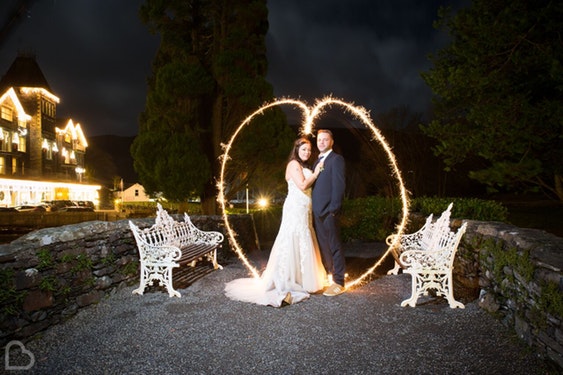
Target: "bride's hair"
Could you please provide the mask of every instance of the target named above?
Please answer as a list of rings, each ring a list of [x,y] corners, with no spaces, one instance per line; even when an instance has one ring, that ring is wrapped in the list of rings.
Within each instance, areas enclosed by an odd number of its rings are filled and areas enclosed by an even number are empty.
[[[311,169],[309,164],[308,161],[303,161],[299,156],[299,148],[304,144],[308,144],[312,147],[311,141],[304,137],[300,137],[302,138],[298,138],[294,143],[294,146],[289,156],[288,162],[294,160],[298,161],[301,165],[302,167]]]

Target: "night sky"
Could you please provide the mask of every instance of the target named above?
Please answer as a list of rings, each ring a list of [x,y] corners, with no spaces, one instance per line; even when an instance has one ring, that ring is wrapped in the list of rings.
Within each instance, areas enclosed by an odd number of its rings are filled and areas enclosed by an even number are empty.
[[[330,94],[336,97],[365,107],[374,115],[396,107],[406,106],[414,111],[424,112],[430,102],[431,92],[420,77],[420,72],[429,69],[428,54],[435,52],[447,42],[446,36],[432,27],[439,6],[451,4],[455,8],[468,2],[463,0],[438,1],[426,0],[268,0],[270,28],[267,38],[269,66],[268,81],[273,85],[276,97],[298,98],[311,102]],[[136,136],[138,116],[144,107],[147,77],[159,42],[158,36],[151,35],[138,18],[138,9],[144,0],[30,0],[31,7],[0,41],[0,74],[4,74],[20,51],[35,53],[39,64],[55,95],[59,96],[58,116],[71,118],[81,124],[87,137],[108,134],[124,136]],[[20,0],[3,0],[0,12],[0,28],[4,27],[10,11]]]

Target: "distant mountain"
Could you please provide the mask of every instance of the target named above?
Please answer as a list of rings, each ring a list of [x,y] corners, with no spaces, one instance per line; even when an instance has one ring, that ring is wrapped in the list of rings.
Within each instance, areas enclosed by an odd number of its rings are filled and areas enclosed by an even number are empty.
[[[112,185],[114,177],[118,177],[123,178],[125,187],[139,181],[133,167],[133,159],[130,153],[130,148],[135,137],[127,137],[111,135],[104,135],[100,136],[88,137],[88,146],[85,159],[86,169],[91,171],[92,177],[100,183],[108,187]]]

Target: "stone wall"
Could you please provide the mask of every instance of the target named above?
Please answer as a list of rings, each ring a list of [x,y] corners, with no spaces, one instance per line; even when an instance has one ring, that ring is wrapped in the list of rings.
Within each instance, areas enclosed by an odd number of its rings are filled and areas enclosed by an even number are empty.
[[[515,330],[518,336],[539,353],[554,362],[563,370],[563,332],[562,328],[563,306],[563,239],[540,230],[524,229],[503,223],[468,221],[468,229],[460,245],[454,264],[455,283],[469,287],[480,287],[479,300],[480,307],[495,315],[507,326]]]
[[[9,244],[0,245],[0,348],[13,339],[23,341],[53,325],[61,322],[77,313],[81,308],[98,302],[120,287],[138,282],[139,267],[137,247],[126,219],[114,222],[93,221],[33,231]],[[245,249],[252,252],[259,248],[252,215],[232,215],[229,221],[238,234],[237,242]],[[217,230],[224,233],[222,216],[189,216],[194,224],[202,230]],[[235,256],[225,235],[225,241],[218,253],[218,263],[227,262]],[[154,224],[154,218],[132,220],[140,229]],[[178,215],[171,215],[177,220],[184,220]]]

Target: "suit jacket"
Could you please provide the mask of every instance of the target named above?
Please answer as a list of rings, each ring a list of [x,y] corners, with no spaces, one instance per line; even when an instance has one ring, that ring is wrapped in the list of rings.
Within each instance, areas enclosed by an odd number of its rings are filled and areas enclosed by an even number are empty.
[[[329,214],[337,214],[340,212],[345,190],[345,162],[342,156],[332,151],[324,158],[324,169],[319,175],[313,187],[312,196],[313,215],[320,217],[324,217]]]

